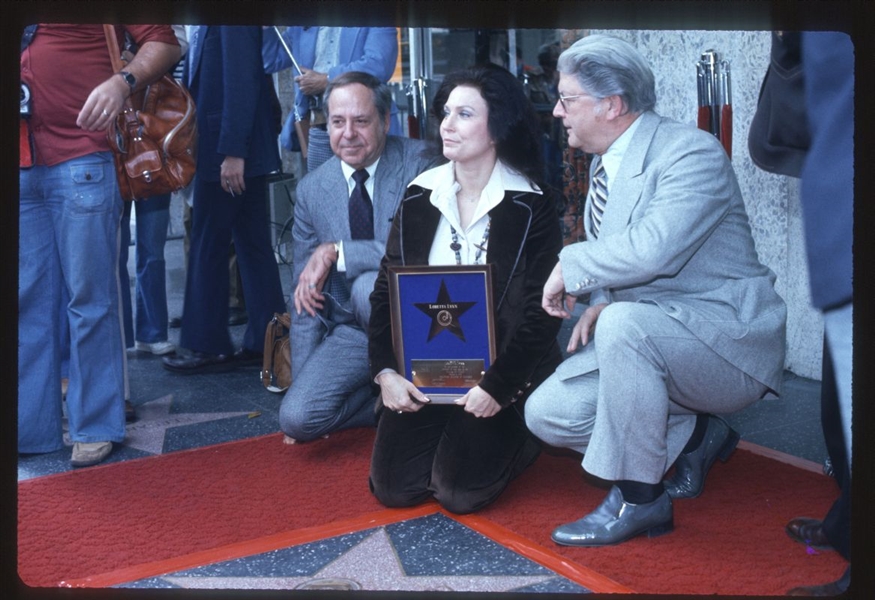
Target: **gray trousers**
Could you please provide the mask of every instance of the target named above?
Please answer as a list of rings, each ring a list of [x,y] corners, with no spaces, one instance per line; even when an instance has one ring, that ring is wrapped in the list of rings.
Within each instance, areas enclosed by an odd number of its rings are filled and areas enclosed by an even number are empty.
[[[331,326],[322,340],[313,350],[295,377],[280,406],[279,418],[282,431],[297,441],[309,441],[334,431],[352,427],[373,426],[377,423],[374,408],[375,396],[373,392],[368,359],[368,338],[366,332],[370,314],[369,296],[376,278],[376,271],[361,274],[351,285],[350,299],[341,306],[331,305]]]
[[[527,426],[537,436],[551,445],[570,448],[584,454],[583,468],[590,473],[608,481],[630,480],[654,484],[660,481],[682,451],[695,426],[696,413],[732,413],[763,397],[767,388],[722,358],[691,333],[683,324],[667,315],[654,304],[618,302],[609,305],[602,311],[589,344],[565,361],[528,399],[525,412]]]

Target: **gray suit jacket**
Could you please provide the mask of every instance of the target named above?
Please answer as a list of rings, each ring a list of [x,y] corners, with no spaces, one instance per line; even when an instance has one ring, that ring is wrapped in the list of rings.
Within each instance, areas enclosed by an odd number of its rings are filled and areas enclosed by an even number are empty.
[[[690,331],[726,360],[776,392],[780,391],[785,353],[786,305],[774,289],[775,274],[759,261],[744,205],[731,163],[714,136],[649,112],[644,114],[612,184],[598,239],[568,246],[559,254],[567,292],[578,296],[593,293],[592,303],[602,300],[654,303],[670,316],[685,324]],[[557,375],[563,379],[599,368],[592,342],[557,368]],[[589,231],[589,202],[585,214]]]
[[[334,271],[329,277],[345,277],[351,290],[356,279],[365,273],[374,278],[379,268],[394,216],[409,182],[430,166],[434,159],[424,156],[425,142],[393,136],[388,137],[374,176],[374,240],[351,240],[348,213],[349,193],[339,159],[334,156],[302,179],[297,187],[292,234],[294,257],[294,286],[316,246],[327,242],[342,241],[346,273]],[[299,317],[292,309],[291,346],[293,379],[312,351],[333,325],[333,311],[324,309],[317,319],[303,312]]]

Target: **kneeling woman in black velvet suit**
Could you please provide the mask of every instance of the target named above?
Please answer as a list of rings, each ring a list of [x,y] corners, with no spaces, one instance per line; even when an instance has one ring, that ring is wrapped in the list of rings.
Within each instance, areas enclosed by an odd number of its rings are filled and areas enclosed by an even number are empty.
[[[544,172],[538,119],[519,82],[506,70],[496,67],[477,67],[452,73],[445,78],[434,99],[446,163],[423,173],[410,184],[395,218],[371,301],[369,348],[372,375],[381,388],[382,403],[370,474],[370,489],[385,506],[400,507],[418,504],[433,496],[446,509],[458,514],[476,511],[495,500],[511,481],[536,459],[540,446],[526,428],[522,410],[527,396],[562,360],[556,337],[562,321],[547,315],[541,307],[542,288],[557,261],[562,242],[557,211],[552,195],[538,185]],[[492,264],[497,356],[478,385],[453,404],[430,405],[425,395],[395,371],[398,363],[393,353],[387,271],[389,265],[430,265],[481,264]]]

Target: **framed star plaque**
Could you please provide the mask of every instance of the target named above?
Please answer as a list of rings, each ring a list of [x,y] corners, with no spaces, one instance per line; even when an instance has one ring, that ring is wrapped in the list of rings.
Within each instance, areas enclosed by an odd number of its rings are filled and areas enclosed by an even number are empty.
[[[398,371],[421,390],[434,403],[450,403],[478,384],[495,357],[496,347],[494,324],[491,264],[459,266],[389,266],[388,277],[394,350],[398,363]]]

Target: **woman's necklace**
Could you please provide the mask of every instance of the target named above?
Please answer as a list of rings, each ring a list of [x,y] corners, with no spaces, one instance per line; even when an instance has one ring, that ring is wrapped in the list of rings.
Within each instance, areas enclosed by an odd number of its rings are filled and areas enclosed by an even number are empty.
[[[474,258],[473,264],[478,264],[483,252],[486,250],[491,226],[491,219],[489,219],[485,228],[482,240],[480,244],[475,244],[477,251]],[[452,240],[450,246],[451,250],[455,253],[456,262],[457,266],[462,264],[460,251],[462,247],[458,240],[458,234],[455,228],[450,224]]]

